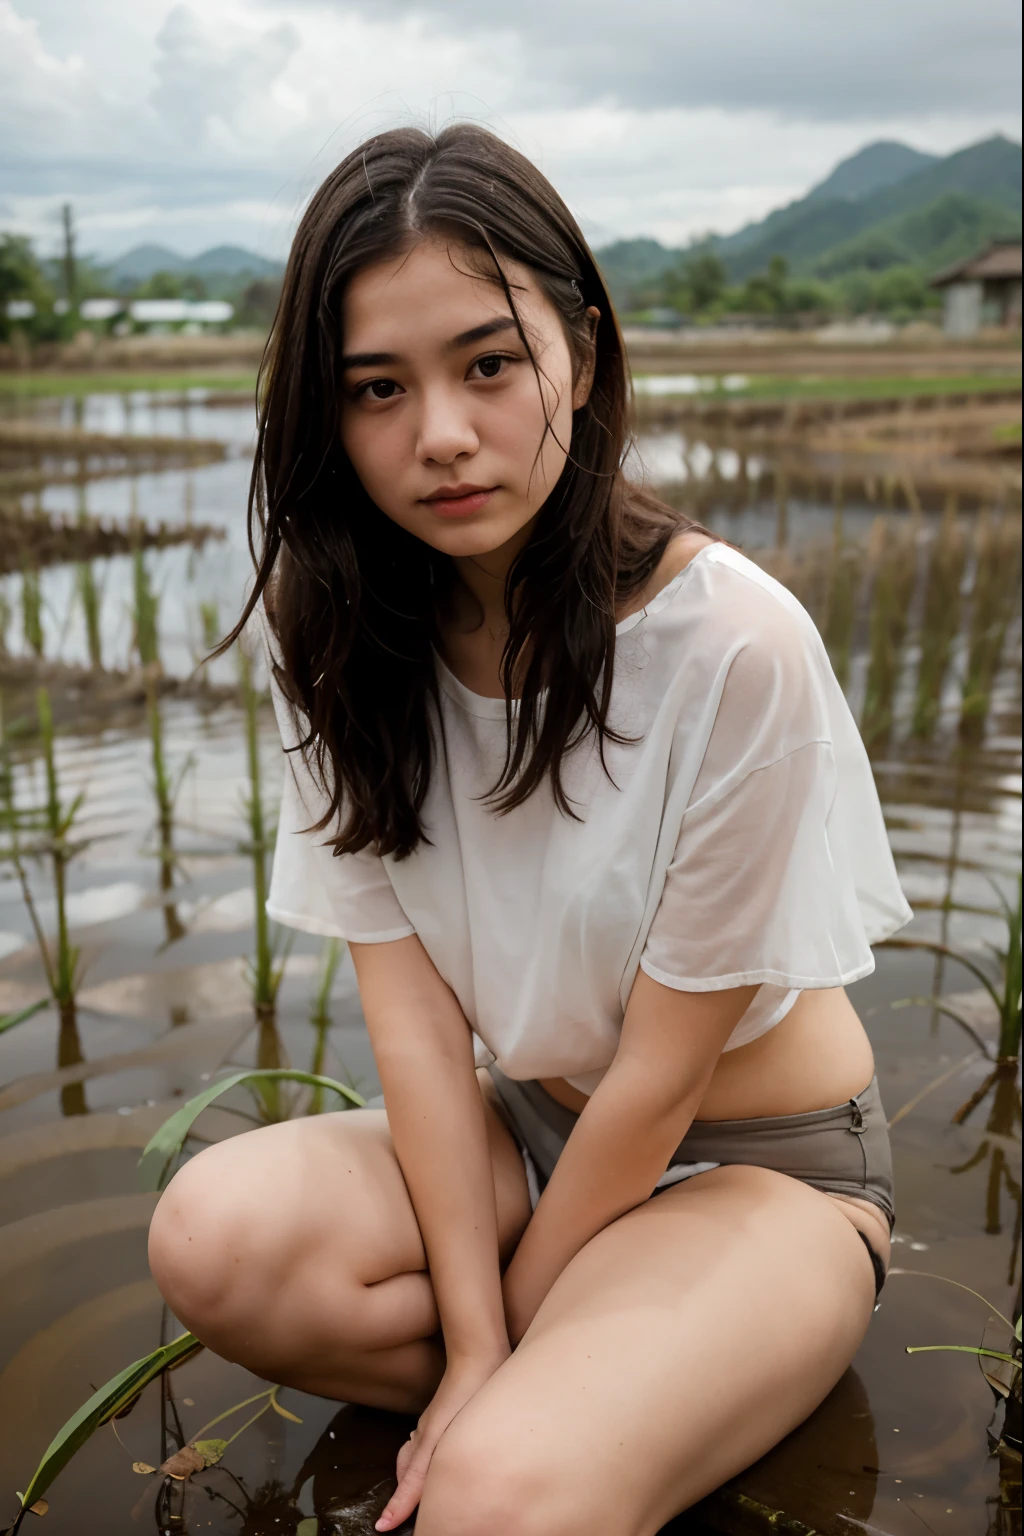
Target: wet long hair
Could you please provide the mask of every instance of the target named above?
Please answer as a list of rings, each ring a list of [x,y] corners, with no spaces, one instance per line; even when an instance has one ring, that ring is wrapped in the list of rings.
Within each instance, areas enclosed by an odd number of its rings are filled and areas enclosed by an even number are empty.
[[[402,859],[428,835],[420,819],[437,749],[437,687],[433,651],[455,578],[451,560],[394,523],[370,500],[341,443],[343,297],[356,272],[400,254],[423,235],[444,238],[502,291],[536,372],[537,366],[500,259],[527,265],[562,320],[575,371],[594,368],[589,398],[574,414],[567,462],[508,575],[505,591],[508,636],[500,666],[506,698],[507,751],[490,800],[496,815],[513,809],[546,784],[563,814],[576,815],[562,783],[565,755],[593,733],[600,749],[617,735],[608,724],[617,608],[646,584],[673,534],[689,523],[622,472],[630,437],[630,385],[623,341],[605,285],[578,225],[547,179],[522,155],[482,127],[457,124],[435,135],[407,127],[376,135],[344,159],[321,185],[305,211],[293,244],[259,377],[257,444],[248,505],[248,534],[257,576],[243,616],[220,649],[232,643],[260,601],[271,625],[278,685],[306,726],[300,746],[325,791],[329,806],[319,823],[338,854],[369,848]],[[595,339],[585,313],[590,305],[601,311]]]

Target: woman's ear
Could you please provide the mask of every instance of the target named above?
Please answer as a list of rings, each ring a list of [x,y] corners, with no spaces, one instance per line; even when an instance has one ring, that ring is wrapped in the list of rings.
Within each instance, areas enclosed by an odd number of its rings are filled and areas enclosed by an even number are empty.
[[[588,339],[585,357],[581,363],[573,389],[573,411],[578,410],[585,406],[589,398],[593,382],[596,362],[596,334],[601,312],[596,306],[589,306],[585,312],[588,325]]]

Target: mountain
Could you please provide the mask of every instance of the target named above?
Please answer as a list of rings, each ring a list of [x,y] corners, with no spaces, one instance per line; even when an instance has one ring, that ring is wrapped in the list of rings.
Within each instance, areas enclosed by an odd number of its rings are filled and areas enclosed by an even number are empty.
[[[602,273],[607,283],[616,308],[629,308],[633,290],[658,281],[670,268],[676,265],[682,254],[679,250],[668,248],[652,237],[617,241],[602,248],[596,253]]]
[[[999,206],[1019,216],[1021,205],[1021,147],[1000,135],[918,168],[906,176],[855,197],[824,197],[819,194],[829,181],[844,183],[847,169],[858,157],[842,163],[827,181],[803,198],[731,236],[712,242],[732,278],[741,280],[766,269],[773,255],[783,255],[794,270],[808,272],[828,251],[889,220],[915,212],[951,194]]]
[[[112,281],[118,286],[144,282],[160,271],[182,276],[193,275],[203,278],[274,277],[283,272],[282,264],[267,259],[240,246],[224,245],[212,248],[192,258],[185,257],[170,248],[154,244],[144,244],[132,249],[107,266]]]
[[[176,272],[184,270],[184,260],[179,254],[168,248],[154,244],[145,244],[134,248],[107,266],[107,270],[114,283],[144,282],[159,271],[171,271]]]
[[[855,200],[871,194],[937,162],[939,157],[919,151],[896,141],[875,141],[838,164],[826,179],[814,187],[807,195],[806,201]]]
[[[240,246],[222,245],[210,249],[191,259],[187,264],[187,272],[201,277],[250,275],[254,277],[278,277],[283,271],[283,263],[268,260]]]
[[[895,265],[916,265],[935,271],[951,265],[978,250],[994,239],[1020,237],[1020,215],[995,201],[970,197],[961,192],[950,192],[913,211],[883,220],[861,233],[830,248],[814,262],[813,275],[827,280],[854,271],[879,271]]]

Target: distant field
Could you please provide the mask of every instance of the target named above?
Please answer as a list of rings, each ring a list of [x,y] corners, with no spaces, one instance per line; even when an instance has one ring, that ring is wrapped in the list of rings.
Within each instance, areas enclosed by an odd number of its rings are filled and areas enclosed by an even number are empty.
[[[751,375],[747,386],[738,393],[758,397],[819,397],[860,399],[893,396],[909,396],[985,392],[1004,392],[1021,388],[1021,374],[997,376],[987,375],[895,376],[848,379],[829,377],[800,377],[794,378]]]
[[[705,365],[691,373],[680,368],[678,394],[684,396],[724,395],[730,398],[802,398],[863,399],[1012,391],[1021,388],[1021,373],[938,374],[930,377],[917,374],[855,377],[758,373],[749,369],[733,374],[710,372]],[[180,394],[199,387],[219,393],[254,393],[256,381],[255,372],[214,370],[114,372],[90,371],[81,373],[0,371],[0,399],[82,396],[102,392],[124,393],[162,391]],[[645,394],[644,379],[657,380],[657,387],[649,393],[671,397],[674,375],[637,373],[639,392]]]
[[[97,370],[84,373],[0,371],[0,399],[26,397],[81,396],[102,392],[127,393],[142,391],[169,391],[179,393],[196,388],[204,388],[220,392],[253,392],[256,384],[255,372],[228,372],[221,370],[146,372],[121,371],[108,373]]]
[[[896,397],[905,398],[924,396],[994,392],[1003,394],[1021,388],[1021,374],[990,375],[986,374],[924,376],[844,377],[789,376],[749,373],[723,376],[679,374],[679,396],[720,396],[732,399],[755,398],[823,398],[852,400]],[[672,396],[671,379],[664,375],[638,375],[639,393],[646,394],[642,381],[646,376],[657,381],[657,388],[649,392],[661,397]]]

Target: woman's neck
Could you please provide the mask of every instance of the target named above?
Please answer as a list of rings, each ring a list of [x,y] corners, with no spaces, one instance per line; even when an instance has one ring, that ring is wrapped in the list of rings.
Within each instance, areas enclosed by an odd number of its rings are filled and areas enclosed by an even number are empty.
[[[471,609],[474,615],[472,628],[484,627],[495,638],[500,636],[503,644],[508,628],[505,601],[505,590],[508,574],[514,562],[528,541],[533,527],[533,519],[498,548],[478,555],[453,557],[453,563],[460,583],[473,602],[458,606]]]
[[[443,656],[456,677],[472,691],[488,697],[505,697],[501,674],[501,661],[508,635],[508,622],[505,605],[506,582],[511,567],[529,537],[532,525],[528,525],[504,545],[480,555],[454,557],[453,562],[457,579],[448,621],[441,624]]]

